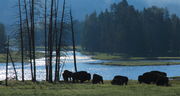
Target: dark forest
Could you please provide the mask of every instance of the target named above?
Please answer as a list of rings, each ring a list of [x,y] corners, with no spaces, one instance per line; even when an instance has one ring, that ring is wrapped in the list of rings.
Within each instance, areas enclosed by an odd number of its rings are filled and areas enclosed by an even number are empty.
[[[153,6],[149,8],[144,8],[144,10],[140,11],[135,9],[134,6],[129,5],[127,1],[123,0],[123,1],[117,4],[112,4],[110,10],[107,9],[99,14],[95,12],[87,16],[86,17],[85,21],[83,23],[84,25],[82,29],[82,43],[81,41],[82,46],[85,51],[94,52],[117,53],[121,53],[130,56],[179,56],[180,47],[179,42],[180,44],[180,26],[180,20],[178,16],[174,14],[169,14],[168,10],[165,8],[159,8],[155,6]]]

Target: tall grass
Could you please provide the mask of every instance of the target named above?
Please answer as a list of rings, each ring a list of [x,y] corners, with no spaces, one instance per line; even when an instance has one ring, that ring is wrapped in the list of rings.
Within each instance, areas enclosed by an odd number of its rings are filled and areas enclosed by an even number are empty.
[[[26,81],[25,83],[19,82],[11,82],[9,86],[8,87],[2,86],[0,86],[0,96],[180,96],[180,81],[171,81],[171,86],[167,87],[153,85],[139,84],[138,85],[137,81],[130,81],[130,83],[126,86],[119,86],[111,85],[110,82],[105,82],[105,84],[101,85],[100,84],[96,85],[90,84],[91,83],[79,84],[67,84],[63,83],[51,84],[44,82],[35,83],[29,82]]]

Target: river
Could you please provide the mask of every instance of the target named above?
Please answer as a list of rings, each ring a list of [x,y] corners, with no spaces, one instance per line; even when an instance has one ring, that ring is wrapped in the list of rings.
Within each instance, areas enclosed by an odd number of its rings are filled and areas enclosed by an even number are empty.
[[[77,65],[78,71],[86,71],[91,73],[92,74],[97,73],[95,74],[99,74],[103,76],[104,80],[112,80],[115,75],[120,75],[127,76],[128,78],[133,80],[137,80],[138,76],[144,73],[145,72],[155,70],[162,71],[167,73],[168,77],[179,76],[180,76],[180,65],[174,65],[156,66],[114,66],[95,64],[88,64],[91,63],[96,63],[109,62],[106,60],[97,60],[91,59],[91,57],[90,56],[82,55],[81,53],[77,52]],[[42,81],[40,80],[45,80],[45,65],[44,58],[42,58],[36,60],[37,68],[37,80]],[[68,53],[67,51],[67,56],[62,58],[65,62],[64,65],[63,70],[67,70],[74,71],[73,55],[71,51],[69,51]],[[30,64],[25,64],[25,80],[29,80],[31,79],[30,70]],[[5,78],[5,63],[1,63],[0,66],[0,80],[4,80]],[[20,81],[21,79],[21,63],[16,63],[17,73],[18,71],[18,77]],[[8,69],[9,67],[9,76],[10,78],[14,76],[14,72],[11,64],[10,62]],[[163,61],[168,62],[175,62],[180,61],[180,60],[161,60],[163,63]]]

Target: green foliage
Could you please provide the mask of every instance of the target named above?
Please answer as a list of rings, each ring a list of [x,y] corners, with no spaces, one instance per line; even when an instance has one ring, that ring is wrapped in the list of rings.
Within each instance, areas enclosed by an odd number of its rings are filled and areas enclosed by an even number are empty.
[[[170,16],[168,10],[164,8],[159,8],[155,6],[153,6],[149,8],[144,8],[144,10],[140,11],[136,10],[133,6],[129,5],[126,0],[123,0],[123,1],[117,4],[112,4],[110,10],[105,10],[105,11],[98,14],[95,12],[86,17],[85,21],[84,22],[84,27],[82,35],[82,46],[85,51],[94,52],[118,53],[121,53],[126,54],[130,56],[151,56],[149,57],[156,56],[179,56],[180,44],[180,38],[178,38],[180,35],[180,22],[180,18],[175,15]]]

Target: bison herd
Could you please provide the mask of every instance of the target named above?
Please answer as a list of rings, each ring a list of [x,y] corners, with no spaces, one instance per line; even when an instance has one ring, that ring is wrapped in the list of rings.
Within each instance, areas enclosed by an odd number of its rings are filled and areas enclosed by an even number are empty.
[[[166,73],[165,72],[155,71],[150,71],[152,72],[147,72],[143,74],[138,77],[138,81],[141,85],[141,83],[150,84],[155,84],[159,86],[168,86],[169,84],[169,80]],[[63,73],[63,78],[65,82],[79,83],[77,82],[84,83],[85,81],[89,81],[90,83],[91,78],[91,74],[85,71],[73,72],[66,70]],[[128,77],[124,76],[116,75],[118,76],[115,76],[111,82],[112,85],[127,85],[128,83],[128,79],[129,81]],[[92,80],[92,84],[104,84],[103,79],[103,77],[97,74],[93,74]]]

